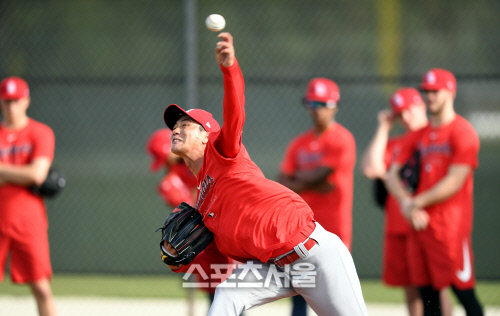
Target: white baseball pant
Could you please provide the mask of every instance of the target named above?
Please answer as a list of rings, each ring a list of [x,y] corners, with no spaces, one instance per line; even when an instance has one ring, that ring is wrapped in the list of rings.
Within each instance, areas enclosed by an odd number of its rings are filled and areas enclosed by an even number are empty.
[[[316,222],[316,227],[310,237],[318,243],[297,260],[286,267],[284,272],[278,270],[274,264],[251,260],[238,267],[228,279],[217,287],[214,300],[209,311],[209,316],[236,316],[245,311],[279,299],[301,294],[318,316],[347,316],[368,315],[359,280],[352,257],[350,253],[338,236],[325,230],[320,224]]]

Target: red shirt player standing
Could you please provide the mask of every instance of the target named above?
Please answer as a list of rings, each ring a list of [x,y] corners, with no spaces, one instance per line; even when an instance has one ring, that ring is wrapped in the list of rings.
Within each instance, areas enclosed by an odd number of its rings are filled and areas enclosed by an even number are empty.
[[[387,184],[388,189],[399,201],[402,212],[409,221],[413,228],[410,234],[409,249],[412,259],[410,263],[410,275],[412,283],[418,286],[424,303],[424,314],[441,315],[439,290],[451,286],[468,315],[483,315],[482,309],[474,293],[474,278],[471,240],[473,209],[473,171],[478,167],[479,138],[473,127],[462,117],[454,112],[454,101],[456,94],[456,80],[452,73],[443,69],[436,68],[428,71],[424,76],[420,88],[424,91],[430,116],[430,124],[418,131],[410,134],[405,139],[400,153],[396,155],[388,173]],[[414,197],[405,189],[398,175],[402,165],[415,150],[419,151],[421,160],[419,184]]]
[[[376,132],[363,155],[362,162],[363,173],[367,178],[375,180],[375,185],[383,186],[377,190],[385,190],[384,183],[393,157],[400,152],[406,135],[412,131],[419,130],[428,124],[425,105],[418,90],[414,88],[399,88],[390,98],[391,110],[384,110],[379,112],[378,117],[379,124]],[[403,286],[408,310],[410,316],[419,316],[423,314],[423,304],[416,286],[411,283],[409,268],[410,262],[414,259],[407,255],[409,234],[411,227],[401,213],[398,202],[393,196],[388,194],[383,205],[385,218],[383,256],[383,266],[382,279],[385,284],[392,286]],[[452,309],[451,302],[445,289],[441,294],[443,315],[451,315]],[[399,120],[407,131],[405,134],[389,137],[392,128],[395,120]]]
[[[50,127],[28,117],[26,113],[30,103],[29,89],[25,80],[17,77],[10,77],[3,80],[0,84],[0,105],[2,116],[2,120],[0,124],[0,281],[3,280],[8,255],[10,252],[10,275],[13,282],[21,284],[29,284],[36,300],[39,314],[45,316],[55,315],[55,307],[50,284],[52,273],[49,250],[48,229],[48,220],[44,202],[42,197],[34,194],[29,188],[34,185],[40,186],[46,178],[54,156],[55,140],[54,133]]]
[[[347,129],[335,121],[335,116],[338,111],[338,105],[340,98],[340,92],[336,82],[326,78],[315,78],[309,81],[304,99],[304,104],[308,110],[314,125],[311,129],[293,139],[286,150],[277,181],[297,193],[304,199],[314,212],[314,218],[327,230],[339,236],[346,246],[351,250],[352,240],[353,172],[356,159],[356,149],[354,137]],[[302,296],[293,296],[292,316],[306,315],[306,304]]]
[[[284,156],[278,181],[299,194],[304,199],[314,212],[314,218],[327,230],[339,236],[350,250],[352,243],[352,213],[353,191],[353,174],[356,158],[355,140],[351,133],[344,127],[335,121],[340,94],[337,84],[331,80],[324,78],[315,78],[309,81],[304,102],[312,118],[314,127],[293,139],[289,145]]]

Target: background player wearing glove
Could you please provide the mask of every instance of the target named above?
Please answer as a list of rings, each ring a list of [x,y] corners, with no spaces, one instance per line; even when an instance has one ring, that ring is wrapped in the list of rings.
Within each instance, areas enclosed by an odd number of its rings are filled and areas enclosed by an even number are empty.
[[[402,142],[406,134],[390,137],[389,136],[395,120],[399,120],[407,131],[417,131],[428,124],[425,106],[418,90],[411,88],[400,88],[390,97],[390,103],[392,110],[384,110],[378,113],[378,128],[373,138],[364,153],[362,159],[362,172],[368,179],[381,180],[382,187],[386,179],[388,169],[393,155],[401,150]],[[404,287],[405,296],[408,310],[410,316],[419,316],[423,314],[423,305],[417,288],[411,284],[409,270],[409,262],[414,259],[407,256],[408,238],[410,231],[410,226],[401,213],[396,199],[389,194],[383,203],[385,217],[382,279],[386,285]],[[451,315],[452,306],[446,291],[442,290],[441,297],[444,315]],[[381,190],[385,190],[384,186]]]
[[[33,193],[30,188],[33,184],[40,187],[46,178],[54,156],[55,140],[54,133],[50,127],[28,117],[26,112],[30,104],[30,98],[28,84],[23,79],[16,77],[10,77],[3,80],[0,84],[0,105],[2,116],[2,120],[0,124],[0,281],[3,280],[8,255],[10,252],[10,275],[13,283],[29,284],[37,303],[39,314],[45,316],[55,315],[55,306],[50,284],[52,273],[49,250],[48,229],[48,220],[44,202],[42,197]]]
[[[196,178],[191,171],[186,165],[181,157],[171,152],[171,129],[163,128],[154,132],[147,141],[146,148],[146,152],[151,156],[150,172],[157,172],[164,167],[165,175],[160,182],[158,186],[157,191],[160,196],[168,206],[174,208],[184,202],[190,205],[195,205],[195,200],[197,191],[196,186]],[[214,297],[216,285],[222,280],[204,280],[197,274],[198,281],[201,283],[207,281],[211,285],[206,287],[199,287],[202,291],[206,292],[211,303]]]
[[[299,294],[303,296],[318,315],[367,315],[359,281],[351,255],[345,246],[337,236],[328,232],[313,220],[313,213],[307,204],[296,193],[273,181],[266,179],[258,167],[253,163],[241,141],[242,132],[245,118],[243,77],[234,53],[233,38],[229,33],[221,33],[215,51],[224,79],[223,125],[221,129],[210,113],[197,109],[186,111],[174,104],[166,108],[164,115],[166,125],[172,129],[172,151],[184,158],[185,162],[197,177],[199,187],[196,208],[201,214],[206,225],[214,234],[215,239],[192,263],[206,261],[213,263],[206,255],[212,251],[244,263],[224,282],[217,287],[215,298],[208,315],[239,315],[242,311],[283,298]],[[298,264],[309,266],[317,273],[313,287],[303,287],[295,281],[289,287],[271,277],[266,283],[258,276],[267,276],[274,270],[292,268]],[[187,270],[189,266],[170,267],[178,272]],[[248,286],[230,287],[241,282]],[[290,280],[292,274],[287,274],[283,279]],[[168,244],[164,244],[167,251],[172,247]]]
[[[58,168],[51,167],[48,172],[47,176],[45,180],[41,186],[36,185],[32,185],[30,188],[32,191],[34,193],[47,198],[53,198],[59,195],[66,185],[66,180],[64,175]]]
[[[474,278],[471,242],[473,207],[473,171],[478,165],[479,139],[473,127],[462,117],[454,112],[454,101],[456,94],[456,80],[452,73],[446,70],[435,68],[427,72],[424,76],[420,88],[424,91],[430,116],[430,124],[423,128],[406,136],[402,144],[400,152],[396,154],[389,170],[386,184],[389,190],[399,201],[402,213],[409,219],[413,226],[409,236],[410,270],[411,283],[418,286],[424,303],[424,315],[441,315],[439,290],[452,286],[454,292],[465,309],[468,315],[483,315],[482,309],[474,293],[475,276]],[[402,165],[417,148],[421,158],[419,184],[414,197],[407,191],[401,181],[398,173]]]
[[[314,213],[314,217],[326,230],[339,236],[350,251],[352,239],[353,172],[356,159],[355,140],[351,133],[344,127],[335,121],[335,116],[338,111],[338,105],[340,98],[340,92],[336,83],[329,79],[323,78],[314,78],[308,84],[305,96],[303,101],[313,121],[313,128],[294,138],[289,145],[285,153],[281,166],[281,170],[277,181],[299,194],[310,207]],[[292,316],[306,316],[307,305],[302,297],[298,295],[293,297],[293,303]]]

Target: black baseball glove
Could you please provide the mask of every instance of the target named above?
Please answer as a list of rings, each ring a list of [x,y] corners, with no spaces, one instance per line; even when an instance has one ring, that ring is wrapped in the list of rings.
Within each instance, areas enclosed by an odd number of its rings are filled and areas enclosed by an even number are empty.
[[[386,190],[385,183],[380,178],[376,178],[373,182],[373,195],[376,203],[380,208],[384,209],[385,203],[387,199],[388,195],[387,188]]]
[[[66,186],[66,180],[64,176],[61,171],[56,168],[52,167],[49,170],[47,177],[43,184],[40,186],[32,186],[31,191],[36,194],[41,196],[46,197],[52,198],[59,194],[62,189]]]
[[[399,174],[401,179],[403,183],[410,193],[414,193],[417,188],[419,182],[420,164],[420,153],[417,149],[411,157],[405,164],[401,169]]]
[[[418,185],[419,180],[420,164],[420,152],[417,150],[399,171],[399,175],[404,185],[410,193],[414,193]],[[378,178],[373,181],[373,195],[376,202],[379,207],[384,208],[388,193],[384,183],[381,179]]]
[[[186,203],[182,202],[168,217],[165,221],[162,227],[157,230],[162,230],[162,238],[160,245],[162,257],[162,261],[168,265],[172,265],[176,266],[189,264],[201,251],[203,251],[214,238],[213,233],[208,230],[203,222],[201,214],[192,207]],[[163,245],[164,241],[168,243],[177,251],[178,255],[175,256],[166,251]]]

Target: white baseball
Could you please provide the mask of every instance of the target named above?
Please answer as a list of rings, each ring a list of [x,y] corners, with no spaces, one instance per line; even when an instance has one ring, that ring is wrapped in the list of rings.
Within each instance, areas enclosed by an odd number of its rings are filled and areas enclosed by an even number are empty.
[[[208,29],[215,32],[221,31],[225,26],[225,21],[224,17],[218,14],[212,14],[207,17],[207,18],[205,22]]]

